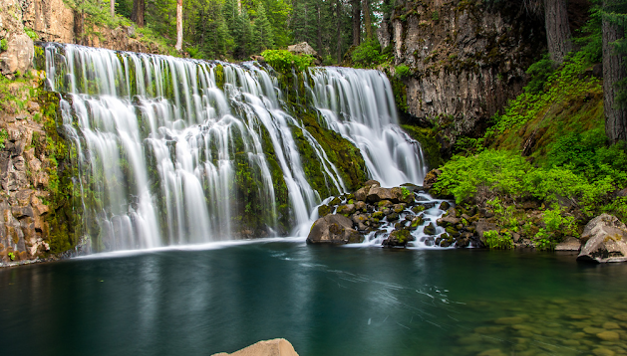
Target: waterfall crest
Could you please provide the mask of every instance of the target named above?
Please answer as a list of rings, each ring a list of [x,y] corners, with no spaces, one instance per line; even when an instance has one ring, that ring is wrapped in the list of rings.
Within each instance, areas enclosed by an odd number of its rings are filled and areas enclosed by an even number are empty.
[[[93,251],[147,248],[177,244],[200,243],[238,238],[295,234],[299,227],[308,226],[314,209],[326,195],[343,193],[354,187],[343,170],[340,156],[329,151],[330,145],[320,139],[312,125],[339,133],[337,140],[350,142],[360,150],[368,176],[388,186],[409,182],[421,185],[425,170],[419,145],[398,128],[391,87],[381,72],[342,68],[312,68],[303,74],[310,99],[307,111],[315,113],[317,123],[304,122],[285,100],[275,73],[254,63],[233,64],[91,48],[74,45],[45,44],[47,84],[51,90],[60,94],[61,132],[76,148],[77,179],[84,208],[84,219],[97,230],[90,235]]]

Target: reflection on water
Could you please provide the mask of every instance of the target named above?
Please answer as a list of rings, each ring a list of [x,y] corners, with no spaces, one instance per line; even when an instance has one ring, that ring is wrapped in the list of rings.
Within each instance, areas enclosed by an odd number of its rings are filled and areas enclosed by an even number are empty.
[[[594,355],[626,354],[627,318],[627,265],[591,266],[574,263],[574,257],[552,254],[467,250],[427,251],[387,250],[371,248],[331,248],[291,242],[266,242],[205,250],[161,250],[138,255],[75,260],[0,270],[0,341],[5,349],[21,354],[106,355],[208,355],[221,351],[231,352],[262,339],[284,337],[291,341],[300,355]]]

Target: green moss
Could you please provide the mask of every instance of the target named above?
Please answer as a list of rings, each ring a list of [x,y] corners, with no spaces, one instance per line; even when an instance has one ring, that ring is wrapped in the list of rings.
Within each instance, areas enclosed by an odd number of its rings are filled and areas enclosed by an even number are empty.
[[[220,64],[218,64],[214,69],[216,84],[219,87],[217,88],[223,89],[224,87],[224,69],[222,65]]]
[[[441,145],[437,138],[437,134],[432,128],[422,128],[417,126],[407,125],[401,125],[402,129],[410,135],[414,139],[420,143],[423,151],[424,156],[427,161],[427,165],[432,169],[439,167],[444,163],[441,153]]]

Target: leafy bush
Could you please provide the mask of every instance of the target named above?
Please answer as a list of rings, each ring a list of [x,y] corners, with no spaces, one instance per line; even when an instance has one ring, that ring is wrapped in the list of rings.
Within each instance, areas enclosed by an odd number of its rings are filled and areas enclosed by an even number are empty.
[[[531,78],[524,90],[535,95],[544,91],[544,86],[550,76],[554,71],[554,63],[547,54],[543,56],[541,60],[532,64],[527,70],[526,72]]]
[[[6,51],[8,48],[8,44],[7,40],[3,38],[3,39],[0,40],[0,51]]]
[[[1,129],[0,130],[0,149],[4,149],[5,147],[5,142],[8,137],[8,133],[5,128]]]
[[[355,49],[352,53],[352,59],[356,67],[362,67],[371,68],[376,66],[386,61],[388,57],[386,54],[382,54],[379,42],[375,38],[369,41],[365,41]]]
[[[286,50],[267,50],[261,53],[265,60],[267,62],[276,70],[282,73],[290,72],[293,67],[299,71],[302,71],[313,64],[314,58],[309,55],[297,56]]]
[[[409,67],[406,65],[400,65],[395,68],[396,75],[401,78],[409,77],[411,75],[411,71]]]
[[[584,97],[589,93],[601,88],[601,82],[597,79],[580,75],[590,66],[589,60],[581,51],[566,58],[563,65],[560,69],[548,74],[548,64],[545,58],[530,66],[529,70],[535,74],[536,81],[531,83],[536,87],[528,87],[514,100],[509,102],[503,114],[494,116],[495,125],[487,130],[485,137],[489,138],[509,130],[516,130],[535,118],[543,117],[555,102],[562,102],[574,98]]]
[[[505,195],[516,196],[522,194],[524,185],[522,179],[533,167],[521,156],[509,151],[486,150],[476,155],[467,157],[455,156],[441,168],[442,172],[433,188],[435,194],[454,195],[457,203],[461,202],[473,196],[477,191],[477,187],[484,187]]]
[[[513,247],[513,243],[512,238],[510,233],[506,232],[502,234],[495,230],[493,230],[484,232],[485,242],[487,246],[491,249],[509,249]]]
[[[602,163],[598,163],[593,174],[586,174],[587,170],[578,171],[567,164],[543,168],[534,167],[517,153],[501,150],[486,150],[478,154],[466,157],[455,156],[441,168],[442,173],[432,189],[436,194],[453,195],[457,203],[474,197],[478,189],[482,187],[496,195],[505,197],[511,200],[533,197],[550,204],[560,201],[567,201],[589,216],[604,211],[622,211],[627,209],[622,209],[612,201],[612,194],[616,189],[623,188],[627,183],[627,172],[622,168],[627,160],[627,154],[619,147],[599,147],[591,160]],[[604,163],[613,156],[618,157],[614,163]],[[584,160],[580,157],[574,157],[572,161]]]
[[[39,37],[35,31],[27,27],[24,27],[24,30],[27,35],[33,40],[38,40],[39,38]]]

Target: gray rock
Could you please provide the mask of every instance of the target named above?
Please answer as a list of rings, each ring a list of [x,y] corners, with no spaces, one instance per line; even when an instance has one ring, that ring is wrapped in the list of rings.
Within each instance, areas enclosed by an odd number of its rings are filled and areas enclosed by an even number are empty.
[[[555,250],[558,251],[579,251],[581,247],[581,243],[580,243],[579,239],[578,239],[574,237],[567,237],[565,240],[560,243],[556,245]]]
[[[627,227],[622,222],[612,215],[602,214],[589,222],[586,226],[581,236],[581,241],[585,242],[577,258],[580,261],[588,261],[600,263],[621,262],[627,261]]]
[[[316,56],[318,55],[316,51],[306,42],[302,42],[297,44],[289,46],[288,47],[288,51],[294,54],[299,55],[309,55]]]
[[[348,218],[341,215],[337,215],[328,215],[317,220],[313,225],[306,241],[311,244],[321,243],[336,244],[358,243],[363,242],[364,236],[353,228],[353,222]]]
[[[7,44],[8,48],[7,51],[0,54],[0,72],[5,75],[11,75],[19,71],[23,73],[30,67],[34,56],[34,47],[33,40],[24,33],[15,33],[10,35]]]

